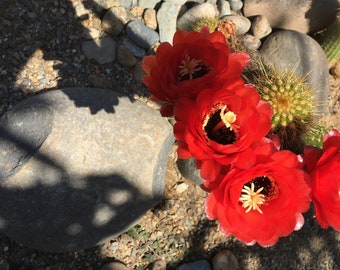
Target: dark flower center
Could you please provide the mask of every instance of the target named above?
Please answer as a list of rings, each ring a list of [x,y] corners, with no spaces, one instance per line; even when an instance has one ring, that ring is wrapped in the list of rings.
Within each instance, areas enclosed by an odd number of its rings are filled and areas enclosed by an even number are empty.
[[[204,61],[193,58],[190,58],[190,56],[186,55],[184,59],[182,60],[180,65],[178,66],[179,70],[178,75],[178,81],[190,80],[202,77],[206,74],[210,72],[210,67]]]
[[[262,210],[260,209],[260,205],[266,205],[271,200],[275,199],[278,195],[279,192],[278,187],[275,182],[271,177],[265,176],[261,176],[253,179],[249,182],[244,185],[241,194],[239,201],[242,203],[242,207],[246,208],[246,213],[252,210],[256,210],[262,214]]]
[[[205,117],[203,125],[203,130],[205,135],[208,140],[212,140],[220,144],[226,145],[234,143],[237,139],[237,131],[239,127],[235,123],[236,119],[236,115],[234,112],[227,110],[227,105],[216,105],[212,110],[210,114]]]

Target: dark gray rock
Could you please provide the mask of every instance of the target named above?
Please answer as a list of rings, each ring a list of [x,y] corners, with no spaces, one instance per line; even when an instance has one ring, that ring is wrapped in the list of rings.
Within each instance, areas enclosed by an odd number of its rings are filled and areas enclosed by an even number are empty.
[[[41,129],[47,129],[43,135],[44,140],[33,156],[13,175],[0,184],[0,228],[9,237],[29,247],[45,251],[56,252],[76,251],[103,243],[127,230],[138,222],[145,212],[160,202],[163,198],[165,173],[168,156],[172,148],[173,138],[171,125],[154,110],[139,101],[135,101],[114,91],[100,89],[80,88],[53,90],[27,99],[15,106],[14,111],[30,112],[29,117],[25,114],[16,114],[16,123],[26,121],[30,123],[23,126],[32,128],[26,131],[22,144],[32,144],[31,148],[35,148],[36,140],[29,139],[36,133],[36,124]],[[47,123],[41,125],[36,122],[44,119],[45,110],[33,110],[46,105],[52,113],[52,132]]]
[[[131,52],[127,47],[122,44],[120,44],[119,46],[118,44],[117,55],[117,59],[122,66],[126,66],[129,67],[134,66],[137,62],[138,61],[137,59]]]
[[[314,33],[324,29],[330,25],[335,20],[337,12],[336,9],[340,7],[340,0],[321,0],[317,1],[311,0],[289,0],[291,1],[283,0],[244,0],[243,12],[246,17],[250,17],[258,15],[262,15],[266,16],[272,28],[278,28],[298,31],[304,33]]]
[[[99,63],[100,64],[110,63],[116,59],[116,51],[117,45],[115,41],[110,37],[106,36],[107,37],[92,40],[84,41],[82,44],[82,50],[85,55],[88,59],[93,59]]]
[[[131,269],[129,268],[123,264],[119,262],[110,262],[112,263],[108,263],[104,265],[99,269],[101,270],[127,270]]]
[[[159,36],[157,32],[146,26],[143,23],[139,21],[130,21],[126,26],[126,32],[130,39],[143,48],[148,49],[157,42],[159,41]]]
[[[193,262],[184,264],[177,267],[176,270],[211,270],[211,267],[208,261],[204,260],[198,260]]]
[[[196,168],[196,160],[193,158],[188,159],[184,159],[178,158],[176,161],[176,165],[179,172],[179,173],[187,179],[192,181],[196,184],[199,185],[203,183],[203,179],[200,176],[200,170]]]
[[[314,39],[307,35],[296,31],[288,30],[280,30],[268,36],[261,48],[260,51],[265,61],[283,70],[290,70],[294,69],[296,74],[299,76],[307,76],[307,81],[313,90],[314,99],[317,107],[315,111],[319,114],[324,114],[328,113],[327,108],[328,87],[329,83],[328,62],[325,53],[319,44]]]
[[[46,102],[42,102],[33,107],[25,105],[19,107],[15,107],[0,119],[0,182],[4,181],[14,174],[35,154],[51,132],[52,130],[53,112],[48,108],[49,104]],[[35,121],[31,121],[33,117]]]
[[[141,58],[145,56],[145,54],[146,54],[144,49],[140,47],[136,44],[130,39],[126,37],[122,39],[122,44],[135,56]]]

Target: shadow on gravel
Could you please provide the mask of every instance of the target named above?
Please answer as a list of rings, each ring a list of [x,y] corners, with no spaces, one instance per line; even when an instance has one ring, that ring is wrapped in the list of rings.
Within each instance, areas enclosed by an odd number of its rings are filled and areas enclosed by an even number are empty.
[[[0,0],[0,114],[4,113],[11,105],[15,104],[28,96],[52,89],[58,89],[68,87],[92,87],[94,79],[97,87],[116,90],[131,96],[136,93],[144,96],[145,91],[141,90],[142,84],[134,82],[131,68],[124,68],[115,61],[107,64],[99,64],[93,60],[86,59],[82,51],[81,45],[90,31],[89,27],[100,24],[100,20],[103,14],[99,11],[103,9],[92,0],[82,0],[85,9],[96,15],[92,21],[86,14],[77,18],[74,6],[77,2],[73,0],[62,0],[58,1],[50,0],[19,0],[15,1],[9,0]],[[25,70],[29,70],[30,74],[26,74]]]
[[[305,215],[305,223],[301,230],[294,232],[287,237],[281,238],[273,247],[264,248],[257,245],[251,246],[246,246],[233,237],[225,237],[221,232],[221,239],[225,239],[224,244],[218,246],[208,252],[204,249],[205,240],[209,231],[215,230],[219,230],[217,223],[214,221],[205,220],[201,221],[196,230],[192,231],[190,235],[190,240],[191,246],[184,256],[184,260],[180,262],[176,262],[176,265],[191,262],[198,259],[206,259],[211,263],[214,255],[222,250],[227,249],[234,253],[239,263],[240,269],[291,269],[328,270],[340,268],[340,234],[330,228],[326,230],[321,228],[313,216],[313,209],[310,209]]]

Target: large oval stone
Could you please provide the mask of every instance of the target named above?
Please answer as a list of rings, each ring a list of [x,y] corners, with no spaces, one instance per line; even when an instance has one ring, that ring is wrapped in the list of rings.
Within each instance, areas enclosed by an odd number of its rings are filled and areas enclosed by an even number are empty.
[[[319,115],[328,113],[327,108],[327,102],[329,82],[328,65],[328,61],[324,51],[318,43],[314,39],[307,35],[296,31],[288,30],[280,30],[268,36],[261,48],[260,51],[266,62],[272,64],[278,68],[284,70],[294,70],[295,74],[301,77],[306,76],[306,81],[312,89],[316,107],[316,113]]]
[[[246,17],[250,17],[260,15],[264,15],[268,20],[272,28],[278,28],[290,30],[295,30],[304,33],[314,33],[324,29],[331,25],[335,20],[338,8],[340,8],[340,0],[317,0],[319,1],[308,0],[244,0],[243,12]]]
[[[24,112],[11,118],[15,123],[26,122],[23,126],[31,126],[31,130],[25,129],[25,137],[19,136],[15,139],[23,143],[16,146],[22,151],[29,149],[31,144],[36,150],[17,172],[0,183],[0,228],[9,237],[30,247],[45,251],[57,252],[74,251],[94,246],[122,233],[137,223],[147,210],[159,203],[163,198],[165,173],[168,156],[172,148],[173,138],[171,125],[155,110],[138,101],[132,100],[114,91],[100,89],[80,88],[50,91],[27,99],[15,106],[14,110]],[[38,148],[29,138],[36,133],[35,128],[50,132]],[[44,118],[45,110],[34,110],[47,104],[52,117],[40,124],[35,123]],[[0,120],[0,124],[7,121],[5,116]]]

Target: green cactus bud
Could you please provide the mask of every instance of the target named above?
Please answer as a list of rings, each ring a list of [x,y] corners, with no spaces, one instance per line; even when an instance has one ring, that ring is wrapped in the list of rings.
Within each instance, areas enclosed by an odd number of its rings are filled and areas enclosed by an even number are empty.
[[[329,61],[333,60],[338,59],[340,58],[340,14],[339,12],[335,21],[325,32],[323,36],[320,41],[320,45],[324,50]]]

